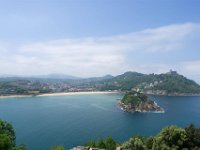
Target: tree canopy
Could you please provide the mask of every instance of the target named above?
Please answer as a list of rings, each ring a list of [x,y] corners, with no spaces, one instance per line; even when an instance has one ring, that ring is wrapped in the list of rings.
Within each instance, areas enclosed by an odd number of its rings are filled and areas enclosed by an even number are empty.
[[[15,145],[16,141],[15,132],[11,124],[5,121],[0,120],[0,150],[25,150],[25,146],[24,145],[16,146],[16,143]]]

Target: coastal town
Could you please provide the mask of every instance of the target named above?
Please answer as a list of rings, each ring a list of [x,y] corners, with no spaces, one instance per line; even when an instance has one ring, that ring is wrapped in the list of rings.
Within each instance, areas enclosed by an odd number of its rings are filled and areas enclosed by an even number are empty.
[[[32,78],[14,77],[10,77],[0,78],[0,96],[9,95],[35,95],[49,93],[74,92],[80,92],[103,91],[112,91],[119,92],[134,91],[142,93],[149,95],[174,95],[179,96],[196,95],[200,95],[200,86],[195,82],[179,74],[175,71],[170,70],[169,72],[161,74],[145,74],[134,72],[126,72],[123,74],[115,76],[107,75],[108,76],[89,78],[74,79],[70,79],[44,78]]]
[[[94,87],[92,86],[78,86],[72,85],[68,83],[62,82],[52,82],[42,81],[32,80],[34,81],[26,80],[18,80],[16,81],[12,81],[4,83],[0,83],[0,86],[3,88],[0,88],[0,95],[4,95],[21,94],[34,94],[45,93],[49,93],[68,92],[75,92],[90,91],[94,91],[98,90]]]

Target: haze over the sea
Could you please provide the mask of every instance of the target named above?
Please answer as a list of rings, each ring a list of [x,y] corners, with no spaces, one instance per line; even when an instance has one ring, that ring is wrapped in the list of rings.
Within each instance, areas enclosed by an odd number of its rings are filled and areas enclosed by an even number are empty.
[[[1,74],[14,75],[37,75],[59,73],[64,74],[68,74],[81,77],[102,76],[106,74],[116,75],[130,70],[145,73],[161,73],[166,72],[170,69],[176,70],[180,73],[200,83],[200,45],[199,41],[200,35],[200,8],[200,1],[194,0],[169,0],[165,1],[157,0],[152,1],[114,0],[107,1],[103,0],[96,0],[54,1],[49,0],[39,1],[21,1],[9,0],[0,2],[0,66]]]

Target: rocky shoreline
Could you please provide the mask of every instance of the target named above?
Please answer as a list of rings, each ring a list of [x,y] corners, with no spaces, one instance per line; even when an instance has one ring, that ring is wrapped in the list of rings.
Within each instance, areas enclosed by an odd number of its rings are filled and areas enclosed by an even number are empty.
[[[177,93],[179,92],[167,93],[166,91],[162,90],[146,90],[148,91],[144,91],[144,94],[148,95],[161,96],[200,96],[200,93]]]
[[[120,109],[126,112],[135,113],[135,112],[146,113],[150,112],[155,113],[163,113],[165,112],[163,108],[157,105],[157,103],[153,101],[149,100],[147,102],[143,102],[141,103],[137,106],[136,106],[129,104],[128,105],[123,103],[124,102],[118,101],[118,103],[117,104]]]

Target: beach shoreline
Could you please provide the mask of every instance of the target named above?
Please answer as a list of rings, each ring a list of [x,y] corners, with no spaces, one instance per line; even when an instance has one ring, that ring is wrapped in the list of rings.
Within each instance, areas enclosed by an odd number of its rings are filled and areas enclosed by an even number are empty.
[[[58,96],[73,95],[79,95],[94,94],[109,94],[120,93],[124,93],[126,92],[118,91],[84,91],[82,92],[65,92],[51,93],[47,93],[35,95],[0,95],[0,99],[14,98],[18,98],[33,97],[41,97],[54,96]],[[188,95],[181,93],[183,94],[176,95],[178,94],[174,95],[176,94],[172,95],[174,94],[164,95],[152,94],[148,94],[146,95],[153,96],[151,95],[156,96],[178,96],[178,97],[182,96],[186,97],[184,96],[200,96],[200,94],[188,94]]]
[[[4,99],[15,98],[19,98],[32,97],[32,95],[2,95],[4,96],[0,96],[0,99]]]
[[[34,95],[10,95],[0,96],[0,99],[14,98],[18,98],[31,97],[43,97],[54,96],[58,96],[73,95],[81,95],[96,94],[110,94],[119,93],[121,92],[113,91],[86,91],[84,92],[67,92],[53,93],[49,93]]]
[[[81,95],[96,94],[111,94],[118,93],[120,92],[110,91],[88,91],[84,92],[68,92],[54,93],[49,93],[37,95],[37,96],[41,97],[48,96],[57,96],[72,95]]]

